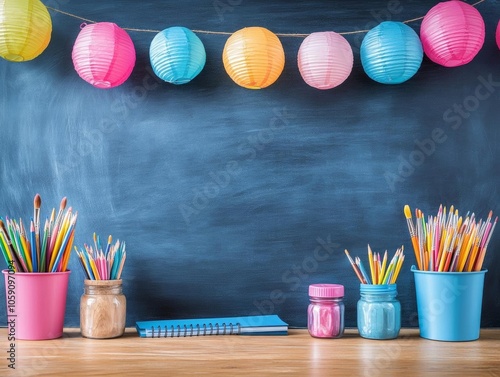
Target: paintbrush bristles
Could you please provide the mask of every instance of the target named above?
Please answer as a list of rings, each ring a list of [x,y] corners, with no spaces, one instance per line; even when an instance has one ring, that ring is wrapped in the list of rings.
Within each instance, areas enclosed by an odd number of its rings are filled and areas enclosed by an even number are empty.
[[[41,196],[38,194],[36,194],[34,198],[34,208],[36,209],[40,209],[41,205]]]
[[[62,211],[66,208],[67,202],[67,198],[65,197],[63,197],[60,204],[60,210],[62,210]]]
[[[412,218],[411,214],[411,210],[409,206],[410,205],[405,205],[404,208],[404,212],[407,219],[411,219]]]

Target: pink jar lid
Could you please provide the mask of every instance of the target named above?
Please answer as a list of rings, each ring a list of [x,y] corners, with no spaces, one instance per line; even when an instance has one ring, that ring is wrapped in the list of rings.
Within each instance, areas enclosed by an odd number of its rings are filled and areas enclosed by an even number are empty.
[[[330,298],[337,298],[344,297],[344,286],[337,284],[311,284],[309,287],[309,296],[315,297]]]

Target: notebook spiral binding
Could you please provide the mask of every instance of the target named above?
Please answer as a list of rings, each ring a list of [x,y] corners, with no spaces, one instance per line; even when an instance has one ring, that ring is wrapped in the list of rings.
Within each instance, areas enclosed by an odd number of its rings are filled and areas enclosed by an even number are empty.
[[[216,323],[215,324],[209,323],[208,326],[206,324],[193,326],[193,324],[180,326],[181,325],[173,326],[156,326],[158,327],[151,326],[151,337],[155,338],[180,337],[204,336],[209,335],[235,335],[240,333],[240,323],[233,324],[231,323],[228,324],[224,323],[220,324]]]

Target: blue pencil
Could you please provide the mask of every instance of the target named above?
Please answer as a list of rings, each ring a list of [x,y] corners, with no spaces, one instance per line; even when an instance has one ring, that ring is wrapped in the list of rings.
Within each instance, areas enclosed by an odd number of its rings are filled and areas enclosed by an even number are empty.
[[[358,266],[363,276],[367,282],[367,284],[371,284],[371,282],[367,273],[362,263],[362,262],[359,257],[356,257],[355,259]]]

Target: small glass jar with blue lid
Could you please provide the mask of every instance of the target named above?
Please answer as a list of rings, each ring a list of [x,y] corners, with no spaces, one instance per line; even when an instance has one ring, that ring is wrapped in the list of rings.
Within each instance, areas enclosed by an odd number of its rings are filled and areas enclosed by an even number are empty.
[[[360,284],[360,298],[357,304],[357,320],[358,330],[361,337],[371,339],[392,339],[397,338],[401,327],[401,305],[397,297],[397,284],[391,284],[374,285],[370,284]]]

